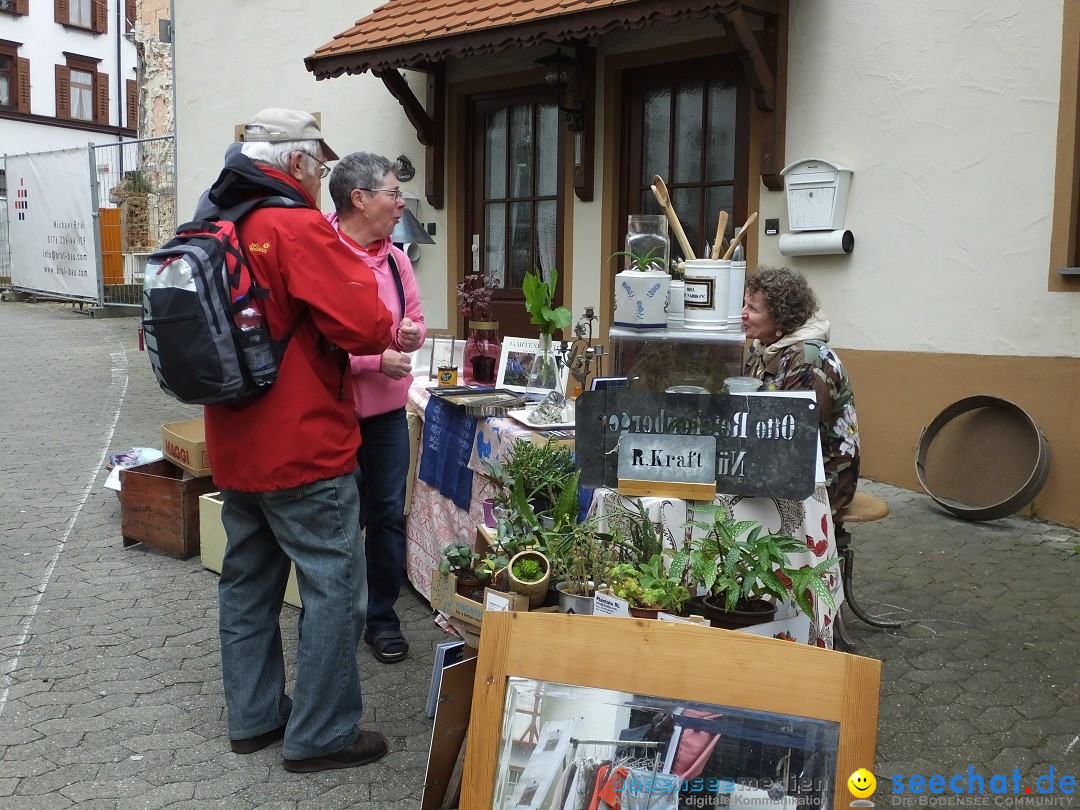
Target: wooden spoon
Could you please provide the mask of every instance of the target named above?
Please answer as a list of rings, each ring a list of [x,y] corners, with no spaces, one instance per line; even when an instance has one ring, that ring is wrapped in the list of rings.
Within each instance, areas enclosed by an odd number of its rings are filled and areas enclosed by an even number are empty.
[[[662,208],[675,234],[684,253],[684,258],[688,260],[696,259],[696,255],[689,243],[678,217],[671,204],[670,196],[664,180],[660,175],[655,175],[651,187],[655,197]]]
[[[743,238],[751,225],[755,222],[758,216],[758,212],[753,212],[737,233],[736,233],[723,257],[724,260],[729,260],[734,252],[735,248]]]
[[[721,210],[718,220],[715,241],[712,247],[711,256],[712,261],[721,259],[721,252],[729,216],[726,210]]]

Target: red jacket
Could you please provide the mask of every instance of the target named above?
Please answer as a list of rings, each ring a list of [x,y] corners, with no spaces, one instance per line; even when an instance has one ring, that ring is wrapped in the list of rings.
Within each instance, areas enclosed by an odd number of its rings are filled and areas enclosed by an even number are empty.
[[[257,280],[270,291],[261,308],[272,336],[281,340],[296,323],[300,322],[288,345],[276,382],[264,396],[242,406],[213,405],[205,407],[207,448],[215,482],[220,488],[253,492],[286,489],[353,472],[360,439],[351,390],[346,352],[359,355],[380,353],[390,345],[392,317],[379,298],[378,285],[371,269],[346,248],[303,189],[286,175],[240,156],[238,161],[229,160],[213,190],[225,187],[214,204],[228,206],[259,190],[265,177],[266,194],[281,194],[285,182],[287,196],[304,200],[310,208],[259,208],[241,222],[238,230]]]

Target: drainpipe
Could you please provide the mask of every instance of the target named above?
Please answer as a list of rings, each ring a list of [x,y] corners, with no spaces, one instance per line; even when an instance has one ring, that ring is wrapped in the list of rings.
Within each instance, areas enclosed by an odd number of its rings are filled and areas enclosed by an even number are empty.
[[[124,0],[116,0],[116,56],[117,60],[115,73],[117,86],[116,101],[118,118],[117,129],[118,143],[123,144],[123,135],[121,130],[123,126],[123,115],[125,95],[124,90],[124,82],[122,64],[122,44],[124,33],[124,16],[123,12]],[[118,178],[123,180],[124,167],[123,149],[121,145],[119,149],[119,171]]]

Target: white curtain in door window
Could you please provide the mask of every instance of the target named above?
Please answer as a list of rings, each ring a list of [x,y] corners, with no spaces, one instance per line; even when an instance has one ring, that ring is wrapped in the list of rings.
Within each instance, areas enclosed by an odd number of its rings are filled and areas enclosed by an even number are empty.
[[[557,251],[557,227],[556,204],[554,200],[538,201],[536,209],[537,254],[540,265],[541,277],[544,281],[549,281],[551,277],[551,269],[556,267]]]

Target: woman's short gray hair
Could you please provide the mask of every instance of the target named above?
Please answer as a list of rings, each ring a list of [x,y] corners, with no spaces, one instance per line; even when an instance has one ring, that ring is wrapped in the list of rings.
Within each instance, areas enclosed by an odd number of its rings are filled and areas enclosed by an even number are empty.
[[[752,275],[747,278],[745,287],[748,293],[762,293],[767,306],[777,326],[784,334],[788,334],[804,324],[818,309],[817,300],[806,279],[800,274],[785,267],[772,267],[762,266]]]
[[[265,164],[285,172],[289,171],[289,161],[292,154],[298,151],[306,154],[316,159],[319,153],[320,143],[316,140],[282,142],[252,141],[244,142],[241,150],[243,154],[252,160]]]
[[[374,189],[379,187],[387,174],[395,171],[397,163],[377,154],[365,152],[354,152],[340,159],[334,168],[329,179],[329,192],[339,215],[351,208],[351,194],[354,189]]]

